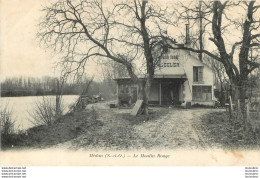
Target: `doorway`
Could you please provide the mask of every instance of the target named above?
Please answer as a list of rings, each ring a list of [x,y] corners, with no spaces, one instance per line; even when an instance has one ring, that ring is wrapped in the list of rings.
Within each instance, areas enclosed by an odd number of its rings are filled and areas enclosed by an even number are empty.
[[[162,91],[161,96],[162,104],[167,105],[178,105],[179,103],[179,83],[177,82],[169,81],[165,81],[161,83],[161,93]]]

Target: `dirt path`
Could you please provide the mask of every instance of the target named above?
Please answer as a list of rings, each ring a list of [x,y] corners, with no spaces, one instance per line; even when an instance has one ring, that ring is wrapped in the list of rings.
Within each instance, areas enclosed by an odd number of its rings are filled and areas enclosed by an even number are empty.
[[[169,109],[169,113],[161,118],[156,120],[157,121],[149,122],[149,121],[144,124],[136,126],[135,129],[136,133],[143,139],[144,147],[147,149],[151,148],[162,149],[167,149],[186,148],[190,149],[203,148],[207,147],[205,144],[204,139],[201,134],[199,129],[200,123],[200,117],[205,114],[213,111],[210,109],[194,109],[190,110],[176,109]]]
[[[111,150],[126,149],[130,148],[133,143],[136,139],[133,134],[134,133],[133,128],[129,122],[129,121],[123,118],[121,114],[127,114],[132,110],[128,109],[117,109],[119,108],[111,109],[109,107],[109,102],[105,102],[101,103],[96,103],[90,105],[85,109],[90,110],[94,109],[97,113],[98,120],[102,122],[104,125],[94,132],[89,133],[85,133],[77,138],[67,142],[56,145],[52,148],[61,148],[77,150],[99,150],[97,149],[106,150]]]
[[[160,113],[163,110],[168,112],[162,116],[158,114],[158,118],[154,118],[145,122],[134,123],[129,117],[130,109],[110,109],[108,103],[97,103],[89,106],[87,109],[91,109],[93,105],[98,115],[98,120],[103,121],[103,126],[94,132],[90,133],[85,133],[73,140],[54,146],[54,148],[62,148],[80,150],[95,150],[99,149],[106,150],[122,150],[129,149],[133,150],[144,149],[177,149],[181,148],[194,149],[202,149],[207,147],[200,131],[200,118],[205,114],[217,111],[217,109],[206,109],[202,108],[198,109],[185,109],[163,108],[152,108],[156,113]]]

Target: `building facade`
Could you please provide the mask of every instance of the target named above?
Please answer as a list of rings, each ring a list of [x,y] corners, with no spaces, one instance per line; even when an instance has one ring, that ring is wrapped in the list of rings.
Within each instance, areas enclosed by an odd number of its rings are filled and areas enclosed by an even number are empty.
[[[195,56],[191,55],[188,51],[182,50],[175,50],[169,49],[168,53],[163,56],[155,71],[154,81],[152,83],[149,99],[149,104],[168,105],[179,105],[186,106],[187,104],[192,105],[197,104],[210,106],[214,106],[214,75],[213,71],[210,67],[203,63]],[[138,85],[134,84],[128,76],[124,78],[120,78],[114,79],[117,81],[118,91],[118,98],[123,95],[129,95],[130,103],[134,103],[139,98]]]

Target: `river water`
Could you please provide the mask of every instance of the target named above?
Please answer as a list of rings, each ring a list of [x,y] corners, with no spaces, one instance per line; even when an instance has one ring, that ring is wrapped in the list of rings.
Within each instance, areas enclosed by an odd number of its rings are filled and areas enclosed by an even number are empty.
[[[4,97],[0,98],[0,107],[2,108],[6,105],[8,105],[8,108],[12,110],[12,117],[15,121],[15,130],[25,130],[29,128],[34,126],[32,122],[31,121],[32,119],[29,113],[30,113],[35,106],[35,102],[39,102],[42,101],[43,97],[41,96],[29,96],[25,97]],[[64,108],[64,113],[68,112],[69,108],[69,106],[75,102],[78,98],[78,95],[65,95],[62,97],[62,101]],[[47,97],[52,99],[55,103],[55,96],[47,96]]]

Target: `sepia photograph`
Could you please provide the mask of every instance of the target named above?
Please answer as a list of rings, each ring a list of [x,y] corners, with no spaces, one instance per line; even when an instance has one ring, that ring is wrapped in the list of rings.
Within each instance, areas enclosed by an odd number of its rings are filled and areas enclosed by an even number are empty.
[[[260,8],[260,1],[195,1],[157,0],[0,0],[0,29],[0,118],[1,138],[0,165],[35,166],[168,166],[260,166]]]

